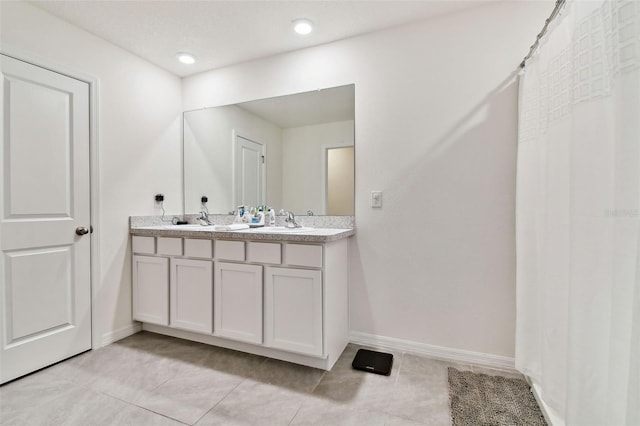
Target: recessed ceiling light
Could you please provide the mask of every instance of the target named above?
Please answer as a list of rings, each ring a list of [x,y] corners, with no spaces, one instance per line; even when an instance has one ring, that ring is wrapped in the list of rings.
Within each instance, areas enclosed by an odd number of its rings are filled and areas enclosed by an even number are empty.
[[[312,32],[313,28],[312,26],[312,22],[306,19],[298,19],[291,22],[293,23],[294,31],[299,34],[304,35],[306,35]]]
[[[182,52],[180,52],[176,54],[177,59],[181,62],[185,64],[191,64],[195,63],[196,60],[194,56],[188,53]]]

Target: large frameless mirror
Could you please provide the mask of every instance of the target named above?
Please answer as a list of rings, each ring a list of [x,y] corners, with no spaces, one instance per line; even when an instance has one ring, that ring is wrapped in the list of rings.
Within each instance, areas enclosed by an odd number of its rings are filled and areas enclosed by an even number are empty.
[[[213,214],[228,214],[241,205],[249,207],[268,205],[276,210],[285,209],[299,215],[309,214],[322,215],[354,215],[354,178],[355,172],[354,141],[354,125],[355,107],[354,84],[291,95],[185,112],[183,141],[185,213],[190,214],[202,210],[201,199],[206,195],[208,211]]]

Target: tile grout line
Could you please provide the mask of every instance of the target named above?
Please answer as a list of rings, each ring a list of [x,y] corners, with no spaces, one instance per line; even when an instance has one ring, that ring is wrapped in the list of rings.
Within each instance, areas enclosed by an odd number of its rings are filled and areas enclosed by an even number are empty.
[[[313,387],[308,393],[306,392],[309,396],[313,396],[313,394],[324,378],[328,371],[324,370],[322,374]],[[296,412],[288,423],[290,426],[295,419],[304,406],[304,402],[302,402],[300,406]]]
[[[314,393],[316,389],[322,381],[327,373],[327,372],[325,369],[320,377],[313,387],[309,393],[310,395]]]
[[[179,420],[165,415],[161,413],[158,413],[145,407],[140,406],[135,403],[110,394],[98,389],[94,389],[87,384],[79,384],[72,382],[76,386],[86,389],[104,396],[124,403],[130,406],[141,409],[154,414],[155,415],[163,417],[182,424],[187,424]]]
[[[394,380],[394,386],[398,384],[398,382],[402,368],[403,363],[404,364],[403,360],[404,362],[405,353],[403,352],[401,352],[400,362],[396,376]]]
[[[248,377],[244,377],[241,381],[222,398],[208,410],[193,423],[194,426],[208,414],[211,412],[220,404],[230,395],[240,386],[246,381],[250,379]],[[260,365],[266,362],[268,358],[265,357],[259,364]]]
[[[304,404],[301,404],[301,405],[298,409],[294,415],[288,423],[288,426],[290,426],[292,424],[296,417],[298,415]]]
[[[241,385],[247,380],[249,379],[248,377],[244,377],[244,378],[216,403],[198,418],[192,425],[196,425],[199,422],[208,414],[214,410],[219,405],[231,394]],[[260,365],[266,362],[267,360],[266,356],[259,364]]]

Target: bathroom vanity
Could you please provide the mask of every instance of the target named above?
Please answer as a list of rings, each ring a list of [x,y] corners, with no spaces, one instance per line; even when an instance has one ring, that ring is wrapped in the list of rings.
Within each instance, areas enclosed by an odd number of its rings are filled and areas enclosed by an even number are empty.
[[[154,226],[132,226],[133,319],[143,323],[144,330],[192,340],[323,369],[330,370],[348,342],[348,237],[354,234],[354,229],[316,228],[299,231],[277,228],[221,232],[200,225]]]

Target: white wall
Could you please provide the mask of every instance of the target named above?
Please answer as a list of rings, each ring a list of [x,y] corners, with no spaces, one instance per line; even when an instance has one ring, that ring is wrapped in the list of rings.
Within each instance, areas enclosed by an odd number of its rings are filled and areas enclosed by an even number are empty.
[[[514,337],[514,191],[516,116],[515,70],[551,9],[553,1],[520,1],[486,5],[429,21],[205,73],[183,80],[183,111],[355,83],[356,99],[356,221],[358,234],[350,249],[351,330],[426,344],[513,357]],[[164,192],[166,210],[172,214],[181,210],[180,136],[181,80],[120,49],[25,3],[0,2],[2,44],[100,79],[100,275],[97,318],[104,333],[131,325],[131,298],[127,216],[154,214],[153,193]],[[371,210],[369,191],[383,190],[383,209]]]
[[[131,325],[131,286],[130,249],[128,245],[128,215],[156,215],[160,211],[154,207],[153,195],[157,192],[165,193],[165,208],[169,214],[182,211],[180,131],[181,127],[181,86],[180,79],[121,49],[26,3],[1,1],[0,5],[1,25],[0,39],[3,47],[22,52],[47,64],[57,65],[99,78],[99,126],[100,222],[97,227],[100,240],[100,281],[98,285],[97,313],[98,327],[105,335]]]
[[[509,357],[514,355],[515,291],[514,195],[517,115],[517,92],[515,79],[517,67],[553,7],[553,2],[518,1],[485,5],[429,21],[196,75],[183,80],[183,103],[186,110],[355,83],[356,103],[356,216],[357,236],[350,249],[350,302],[352,331],[396,338],[413,342]],[[370,209],[370,190],[383,190],[383,209]]]
[[[322,146],[329,144],[345,143],[354,144],[354,120],[336,122],[282,129],[282,206],[280,207],[300,215],[306,214],[307,210],[311,210],[316,214],[325,214],[322,199],[324,187],[322,181]]]

